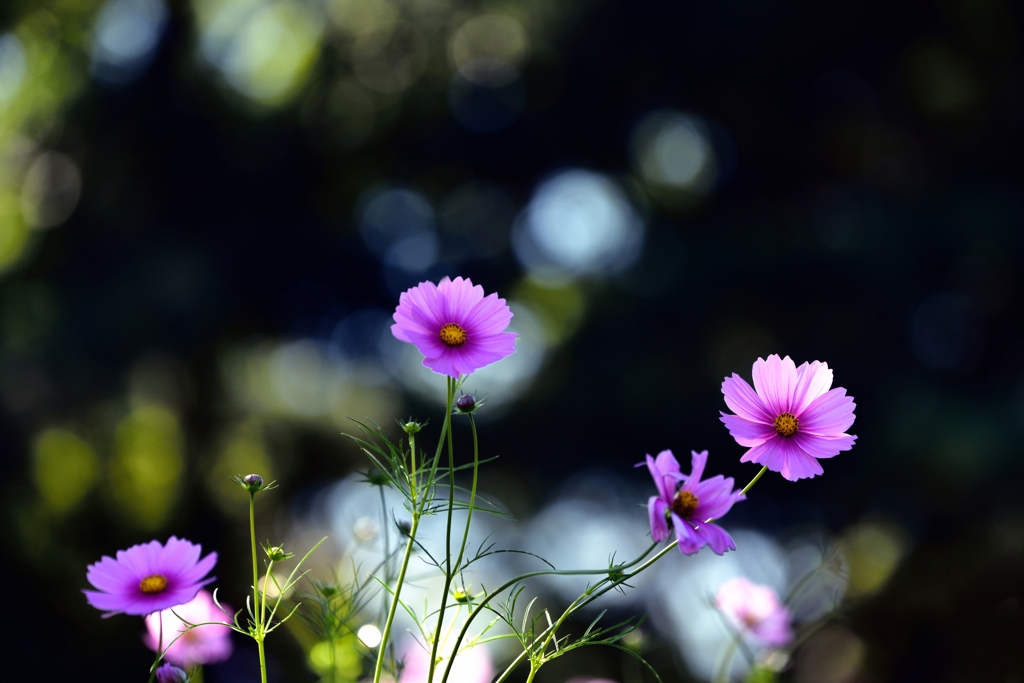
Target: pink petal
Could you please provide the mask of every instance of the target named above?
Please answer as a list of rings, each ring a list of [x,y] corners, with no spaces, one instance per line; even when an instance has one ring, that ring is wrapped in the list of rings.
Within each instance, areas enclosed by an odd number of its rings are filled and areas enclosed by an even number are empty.
[[[678,540],[678,546],[684,555],[691,555],[699,551],[701,547],[707,543],[701,536],[699,536],[690,524],[677,515],[673,513],[672,517],[674,529]]]
[[[662,472],[666,472],[681,473],[681,469],[677,460],[671,450],[664,450],[659,452],[654,461],[657,468]]]
[[[699,482],[704,472],[706,463],[708,456],[708,451],[706,450],[699,453],[695,451],[691,451],[691,458],[692,468],[688,479],[691,484]]]
[[[97,589],[111,593],[133,593],[136,589],[140,579],[133,575],[124,566],[108,556],[104,556],[100,561],[89,566],[87,572],[87,580]]]
[[[457,277],[451,281],[444,279],[438,288],[445,302],[444,308],[448,321],[459,323],[467,318],[472,309],[484,296],[483,289],[480,285],[474,286],[470,280]]]
[[[722,528],[714,524],[704,523],[697,526],[696,532],[716,554],[721,555],[728,550],[736,550],[736,545],[730,535]]]
[[[776,431],[772,425],[751,421],[735,415],[730,415],[720,411],[721,420],[740,446],[751,447],[759,445],[769,438],[776,435]]]
[[[666,501],[657,496],[652,496],[649,500],[649,517],[652,539],[656,542],[660,542],[668,539],[670,535],[665,514],[668,504]]]
[[[762,399],[747,382],[735,373],[730,377],[725,378],[722,385],[722,390],[726,404],[737,415],[748,420],[772,423],[777,414],[770,414],[770,410]]]
[[[850,450],[856,441],[857,436],[845,434],[835,437],[827,437],[798,432],[792,438],[803,451],[816,458],[829,458],[833,457],[842,451]]]
[[[839,436],[848,430],[855,420],[854,410],[856,406],[852,397],[846,396],[846,389],[839,387],[827,392],[810,403],[803,413],[797,416],[799,420],[799,428],[801,432],[827,436]]]
[[[467,330],[471,330],[476,334],[486,335],[504,331],[507,327],[513,316],[512,312],[503,299],[499,299],[496,293],[492,293],[474,305],[464,318],[464,326]]]
[[[791,412],[798,414],[804,410],[812,401],[827,392],[833,383],[833,373],[826,363],[815,361],[811,364],[805,363],[797,369],[798,379],[796,387],[794,391]]]
[[[756,392],[770,409],[774,417],[783,412],[790,412],[793,392],[796,385],[797,377],[795,365],[789,356],[781,360],[777,354],[771,354],[766,361],[759,358],[753,365],[753,379]]]

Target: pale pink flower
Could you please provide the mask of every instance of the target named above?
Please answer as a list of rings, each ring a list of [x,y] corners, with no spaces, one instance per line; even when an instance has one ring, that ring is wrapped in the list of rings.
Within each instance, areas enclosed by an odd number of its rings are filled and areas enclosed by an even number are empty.
[[[822,362],[805,363],[798,368],[788,356],[782,359],[774,353],[765,360],[759,358],[753,365],[753,388],[737,374],[725,378],[722,388],[726,404],[736,415],[721,413],[721,419],[737,442],[749,448],[740,461],[758,463],[792,481],[821,474],[823,470],[817,459],[832,457],[852,447],[857,437],[846,433],[856,417],[853,412],[856,405],[841,386],[830,390],[834,373]]]
[[[230,638],[231,630],[227,624],[231,621],[231,615],[221,611],[216,605],[210,592],[202,589],[193,600],[177,607],[148,615],[145,619],[147,631],[143,638],[146,645],[155,651],[160,643],[162,622],[162,645],[166,650],[163,659],[177,666],[188,669],[193,666],[213,663],[225,660],[231,655],[233,648]],[[185,631],[186,627],[182,619],[192,624],[207,623]],[[208,622],[218,622],[225,625],[212,624]]]
[[[493,660],[486,646],[476,645],[462,650],[456,657],[448,679],[449,683],[490,683],[495,674]],[[397,683],[427,683],[429,674],[430,652],[421,644],[413,640],[407,640],[400,649],[404,665]],[[436,666],[434,680],[439,682],[448,664],[448,658],[444,657]]]
[[[791,624],[792,618],[790,612],[780,601],[775,591],[770,586],[755,584],[743,576],[726,581],[718,590],[715,599],[718,608],[738,631],[749,634],[765,645],[771,647],[781,647],[792,641],[793,635]]]

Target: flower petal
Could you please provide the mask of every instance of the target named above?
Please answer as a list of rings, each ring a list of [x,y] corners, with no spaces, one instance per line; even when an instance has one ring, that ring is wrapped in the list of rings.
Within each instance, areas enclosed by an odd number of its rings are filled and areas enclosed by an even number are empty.
[[[649,519],[652,539],[656,542],[660,542],[669,538],[670,534],[668,527],[665,513],[668,507],[668,503],[664,500],[657,496],[652,496],[649,500]]]
[[[783,477],[791,481],[822,474],[823,470],[816,459],[799,448],[791,438],[775,437],[756,447],[752,448],[741,458],[741,462],[752,462],[766,466],[773,471],[781,473]]]
[[[758,359],[753,366],[753,376],[755,391],[769,408],[773,418],[783,412],[791,412],[792,395],[796,385],[797,377],[795,364],[789,356],[782,359],[776,354],[771,354],[767,360]]]
[[[854,435],[845,434],[834,437],[827,437],[799,432],[791,437],[803,451],[816,458],[831,458],[843,451],[850,450],[858,437]]]
[[[704,472],[709,451],[705,450],[699,453],[695,451],[691,451],[691,464],[692,468],[688,478],[691,485],[699,482]]]
[[[696,532],[716,554],[720,555],[729,550],[735,550],[736,546],[731,536],[723,529],[717,525],[708,523],[697,525]]]
[[[730,377],[725,377],[722,386],[723,395],[728,408],[741,417],[748,420],[772,424],[778,413],[773,413],[763,400],[748,383],[735,373]]]
[[[798,415],[814,400],[829,390],[833,381],[833,373],[826,363],[815,361],[811,364],[803,363],[797,370],[798,379],[794,390],[791,408],[791,412]]]
[[[731,415],[720,411],[721,420],[739,445],[747,447],[757,446],[777,433],[772,425],[748,420],[736,415]]]
[[[705,539],[698,535],[692,526],[678,515],[673,513],[672,517],[674,529],[678,540],[678,546],[681,552],[685,555],[691,555],[699,551],[706,543]]]
[[[813,400],[798,418],[800,422],[799,428],[801,432],[810,433],[827,436],[833,435],[837,436],[847,431],[855,420],[854,410],[856,406],[852,397],[846,396],[846,388],[838,387]]]

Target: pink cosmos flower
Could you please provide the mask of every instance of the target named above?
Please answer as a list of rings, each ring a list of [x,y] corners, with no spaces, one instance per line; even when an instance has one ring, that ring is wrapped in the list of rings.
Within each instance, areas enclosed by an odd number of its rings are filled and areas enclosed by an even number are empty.
[[[423,365],[438,373],[457,378],[502,359],[514,353],[516,334],[505,331],[513,315],[507,304],[494,293],[485,297],[482,287],[460,277],[450,280],[446,277],[436,285],[426,281],[401,294],[399,304],[393,316],[396,324],[390,329],[397,339],[411,343],[424,355]]]
[[[233,648],[230,638],[231,630],[227,624],[232,619],[217,607],[210,592],[204,589],[199,592],[194,599],[183,605],[148,615],[145,619],[147,632],[143,638],[146,645],[155,651],[161,646],[161,619],[162,623],[162,646],[166,649],[163,659],[184,669],[226,660],[232,654]],[[209,624],[187,630],[182,619],[192,624],[208,622],[222,622],[225,626]]]
[[[141,616],[186,603],[192,600],[203,586],[215,580],[206,577],[218,560],[215,551],[200,560],[201,546],[171,535],[165,546],[155,540],[149,543],[137,545],[116,553],[117,560],[107,556],[88,567],[87,579],[97,591],[83,590],[90,605],[107,612],[104,617],[119,613]]]
[[[765,360],[759,358],[753,365],[753,388],[735,373],[723,381],[722,389],[727,406],[737,414],[733,415],[721,412],[721,419],[740,446],[750,447],[740,461],[758,463],[792,481],[821,474],[823,470],[817,459],[832,457],[852,447],[857,437],[845,433],[855,420],[853,411],[856,405],[841,386],[831,390],[833,371],[823,362],[805,363],[798,368],[788,356],[782,359],[773,354]]]
[[[669,539],[668,519],[671,519],[681,552],[686,555],[694,554],[707,544],[718,555],[736,548],[734,541],[724,529],[709,522],[725,515],[735,502],[744,500],[745,496],[733,490],[734,479],[717,475],[705,481],[701,481],[708,455],[708,451],[692,452],[692,469],[689,475],[682,474],[678,463],[671,451],[665,449],[656,458],[646,455],[646,463],[658,490],[658,495],[650,497],[648,505],[652,539],[657,542]],[[677,490],[679,482],[684,483]]]
[[[755,584],[743,576],[726,581],[718,590],[715,598],[717,606],[733,626],[741,632],[749,633],[769,647],[781,647],[792,641],[793,635],[791,624],[792,618],[790,612],[780,601],[774,590],[770,586]]]

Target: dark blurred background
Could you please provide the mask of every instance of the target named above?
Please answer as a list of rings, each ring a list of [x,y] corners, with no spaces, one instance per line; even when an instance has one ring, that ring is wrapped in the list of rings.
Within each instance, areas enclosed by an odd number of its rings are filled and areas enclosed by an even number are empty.
[[[1020,494],[1024,432],[1022,117],[1020,9],[1002,0],[839,3],[388,0],[5,0],[0,7],[0,439],[3,452],[3,583],[8,589],[5,677],[38,680],[138,680],[150,660],[137,618],[100,619],[81,596],[86,565],[129,545],[177,534],[220,552],[219,584],[237,606],[248,582],[244,495],[227,477],[255,470],[282,485],[262,500],[261,535],[297,535],[332,486],[367,464],[348,438],[351,416],[392,427],[395,417],[431,418],[427,439],[437,438],[444,384],[387,331],[398,294],[419,281],[463,274],[509,300],[521,338],[517,355],[474,376],[465,387],[489,399],[480,417],[485,452],[502,456],[486,470],[482,485],[523,521],[594,480],[645,502],[649,484],[633,464],[663,448],[711,450],[709,469],[746,482],[756,472],[719,422],[721,378],[770,353],[827,362],[857,403],[856,448],[824,463],[825,476],[793,483],[768,475],[725,524],[779,545],[806,528],[845,549],[849,581],[841,611],[782,668],[783,680],[832,683],[902,681],[1024,681],[1024,502]],[[646,651],[666,681],[707,679],[665,617],[646,633]],[[283,634],[269,643],[273,679],[317,681],[299,642]],[[541,673],[552,683],[578,673],[640,681],[624,657],[605,653]],[[253,681],[254,653],[238,640],[236,660],[208,669],[208,681]]]

